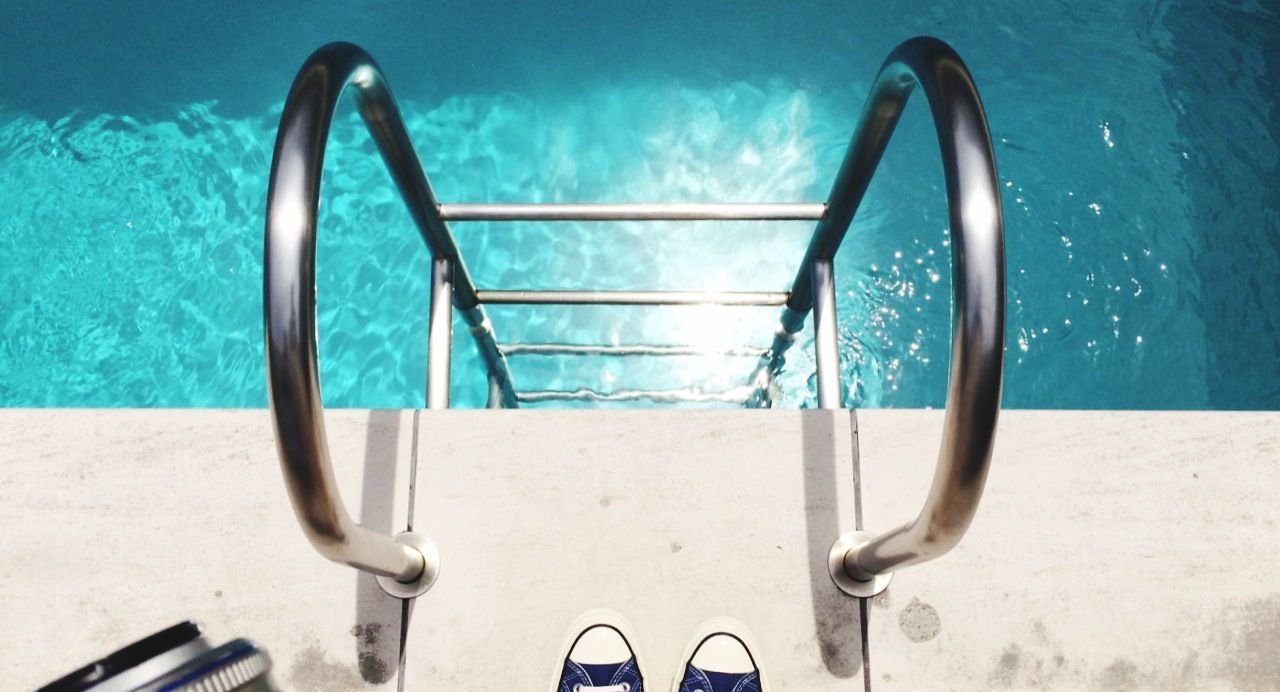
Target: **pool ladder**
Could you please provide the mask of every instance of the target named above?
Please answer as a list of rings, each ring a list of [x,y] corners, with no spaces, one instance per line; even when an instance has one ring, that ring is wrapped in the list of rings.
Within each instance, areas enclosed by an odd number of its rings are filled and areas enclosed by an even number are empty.
[[[997,174],[984,111],[969,71],[950,46],[936,39],[920,36],[898,45],[882,65],[826,203],[728,204],[441,204],[436,198],[381,71],[367,52],[349,43],[327,44],[310,56],[295,79],[283,109],[271,170],[265,241],[264,294],[269,395],[281,463],[297,516],[312,544],[327,558],[377,574],[387,592],[409,598],[428,589],[438,570],[438,557],[428,541],[408,533],[394,539],[359,527],[345,510],[335,484],[324,431],[315,338],[315,247],[321,174],[326,142],[339,97],[348,90],[432,256],[428,349],[427,408],[448,408],[454,310],[462,316],[486,366],[490,408],[558,399],[684,401],[728,401],[769,407],[771,384],[810,310],[814,315],[818,405],[827,409],[841,408],[833,262],[912,90],[918,85],[927,97],[941,150],[952,236],[953,298],[951,364],[941,448],[933,486],[918,519],[879,535],[846,535],[831,549],[831,576],[845,592],[866,597],[883,589],[893,568],[936,558],[959,542],[977,509],[990,460],[1002,389],[1005,290],[1003,230]],[[788,221],[815,220],[815,229],[789,292],[545,291],[476,289],[450,228],[449,221]],[[513,385],[507,355],[685,355],[709,353],[697,345],[671,346],[639,345],[499,344],[484,308],[487,304],[554,305],[673,305],[780,306],[783,312],[769,349],[714,349],[710,353],[760,355],[747,385],[735,391],[518,392]]]

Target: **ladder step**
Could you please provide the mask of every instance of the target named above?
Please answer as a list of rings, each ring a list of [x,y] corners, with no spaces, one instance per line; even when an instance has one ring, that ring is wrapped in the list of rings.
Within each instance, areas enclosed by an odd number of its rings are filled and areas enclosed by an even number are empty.
[[[519,392],[516,399],[522,403],[536,403],[552,401],[613,402],[623,402],[646,400],[658,403],[722,403],[745,404],[755,391],[755,387],[743,386],[721,392],[705,392],[697,388],[661,390],[621,390],[610,392],[603,392],[587,389],[580,389],[572,391],[554,390]]]
[[[544,355],[548,356],[567,355],[590,356],[707,356],[760,357],[767,353],[767,349],[747,346],[735,346],[714,348],[684,345],[589,345],[542,343],[513,343],[511,344],[499,344],[499,350],[506,356],[527,355]]]
[[[663,221],[667,220],[696,221],[716,220],[730,221],[774,220],[779,221],[806,220],[819,220],[823,218],[826,205],[821,203],[699,204],[660,204],[635,203],[631,204],[439,204],[440,217],[447,221]]]
[[[603,305],[643,305],[647,306],[676,305],[776,306],[780,306],[786,303],[791,294],[783,292],[616,291],[510,290],[482,290],[475,292],[479,302],[490,304],[524,304]]]

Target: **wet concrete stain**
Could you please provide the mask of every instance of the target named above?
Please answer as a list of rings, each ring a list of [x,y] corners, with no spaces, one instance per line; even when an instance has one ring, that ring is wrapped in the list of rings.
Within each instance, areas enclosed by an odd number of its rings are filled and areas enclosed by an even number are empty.
[[[1221,668],[1233,685],[1242,690],[1280,690],[1280,593],[1269,597],[1252,600],[1230,609],[1223,625],[1224,633],[1220,638],[1227,653],[1227,662]]]
[[[928,604],[920,602],[917,598],[913,598],[899,614],[899,626],[903,633],[912,641],[918,643],[924,642],[934,639],[940,631],[941,623],[940,617],[935,608]]]
[[[834,599],[829,602],[818,601],[815,605],[814,630],[821,659],[827,673],[837,678],[846,679],[860,674],[862,667],[862,641],[858,627],[858,607],[852,598],[843,602]],[[797,653],[804,656],[812,656],[806,642],[797,642]]]
[[[1021,659],[1022,653],[1017,644],[1011,644],[1000,654],[995,667],[988,678],[993,687],[1010,687],[1014,684],[1015,678],[1022,664]]]
[[[1118,692],[1129,692],[1139,688],[1139,668],[1132,662],[1123,658],[1119,658],[1104,668],[1099,677],[1098,684],[1101,688]]]
[[[1034,621],[1027,636],[1010,643],[991,661],[986,683],[990,688],[1028,690],[1066,690],[1089,689],[1125,692],[1140,690],[1197,690],[1216,685],[1248,692],[1280,689],[1280,593],[1272,596],[1227,606],[1216,613],[1213,622],[1204,628],[1205,638],[1179,642],[1180,649],[1168,650],[1168,657],[1160,660],[1134,659],[1120,655],[1105,663],[1070,657],[1041,621]]]
[[[383,625],[374,623],[363,625],[355,625],[350,632],[358,640],[358,666],[362,679],[370,683],[379,684],[389,681],[395,673],[395,668],[382,659],[378,654],[382,637]]]
[[[1006,646],[996,658],[988,675],[988,685],[992,688],[1027,690],[1033,689],[1074,690],[1092,688],[1087,681],[1092,677],[1084,667],[1067,659],[1062,650],[1060,643],[1055,641],[1045,624],[1040,619],[1032,622],[1029,635]]]
[[[311,690],[318,692],[336,692],[362,688],[365,683],[355,671],[339,662],[327,657],[323,648],[317,642],[300,651],[287,673],[286,678],[289,682],[288,689]]]
[[[393,669],[375,655],[367,653],[361,653],[359,656],[359,667],[362,678],[367,682],[375,684],[380,684],[389,681],[394,673]]]
[[[1037,620],[1033,622],[1032,629],[1032,638],[1034,642],[1040,645],[1045,646],[1050,645],[1047,628],[1041,620]]]
[[[351,629],[350,634],[362,643],[370,646],[375,645],[379,642],[382,624],[372,623],[367,625],[356,625]]]
[[[679,552],[683,550],[683,546],[679,542],[673,541],[669,545],[670,552],[674,554]]]

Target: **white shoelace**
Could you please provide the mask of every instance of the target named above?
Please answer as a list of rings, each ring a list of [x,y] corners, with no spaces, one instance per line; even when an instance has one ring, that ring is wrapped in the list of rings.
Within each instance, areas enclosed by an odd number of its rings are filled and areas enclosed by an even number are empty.
[[[576,684],[572,687],[573,692],[630,692],[632,686],[628,683],[620,683],[622,684],[603,686],[584,686],[580,684]]]

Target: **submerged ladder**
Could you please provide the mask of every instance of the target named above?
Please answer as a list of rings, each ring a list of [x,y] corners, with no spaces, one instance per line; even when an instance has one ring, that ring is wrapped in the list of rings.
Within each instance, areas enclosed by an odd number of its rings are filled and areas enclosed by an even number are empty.
[[[326,142],[339,97],[349,91],[432,257],[426,408],[448,409],[453,312],[461,313],[487,369],[490,408],[561,399],[592,401],[728,401],[768,407],[771,383],[810,311],[814,316],[818,403],[822,409],[841,408],[833,262],[912,90],[918,85],[928,99],[941,150],[952,234],[953,298],[951,365],[941,449],[932,489],[918,518],[884,534],[844,536],[831,550],[832,579],[847,593],[866,597],[884,588],[892,569],[938,557],[958,543],[976,512],[990,460],[1002,386],[1005,293],[1003,231],[998,181],[986,118],[970,73],[952,49],[938,39],[919,37],[900,44],[883,64],[825,204],[440,204],[409,139],[395,100],[374,60],[357,45],[332,43],[316,51],[302,67],[285,102],[272,163],[265,235],[264,293],[269,395],[281,463],[295,511],[310,541],[325,557],[375,574],[387,592],[406,598],[424,593],[438,573],[438,556],[430,542],[412,533],[393,538],[366,530],[351,520],[337,492],[325,437],[317,360],[315,301],[315,249],[321,174]],[[537,291],[477,289],[448,224],[472,221],[674,221],[816,221],[812,237],[788,292]],[[707,353],[697,345],[576,345],[552,343],[498,343],[484,305],[666,305],[781,306],[779,326],[768,349],[736,348],[711,353],[757,356],[758,364],[743,389],[719,393],[696,391],[520,392],[514,386],[506,358],[517,355],[658,356]]]
[[[469,324],[481,324],[471,330],[485,359],[490,387],[488,406],[493,408],[560,400],[611,402],[646,400],[661,403],[733,403],[757,406],[769,406],[768,389],[781,364],[781,355],[794,339],[794,332],[786,332],[771,348],[743,346],[711,349],[694,344],[672,345],[634,344],[499,343],[482,314],[465,318]],[[776,306],[804,314],[810,308],[792,306],[794,292],[744,291],[616,291],[556,290],[476,290],[460,258],[433,261],[428,357],[427,408],[447,408],[449,403],[452,306],[456,306],[466,315],[468,309],[483,310],[484,305],[660,306],[709,305],[732,307]],[[515,356],[688,356],[692,355],[753,356],[761,360],[748,385],[719,393],[691,389],[598,391],[594,389],[523,391],[514,388],[506,357]],[[685,203],[677,204],[640,203],[636,204],[435,204],[433,223],[438,223],[448,233],[446,222],[671,221],[822,221],[827,205],[798,203],[720,204]],[[803,317],[791,321],[796,332],[802,325]]]

